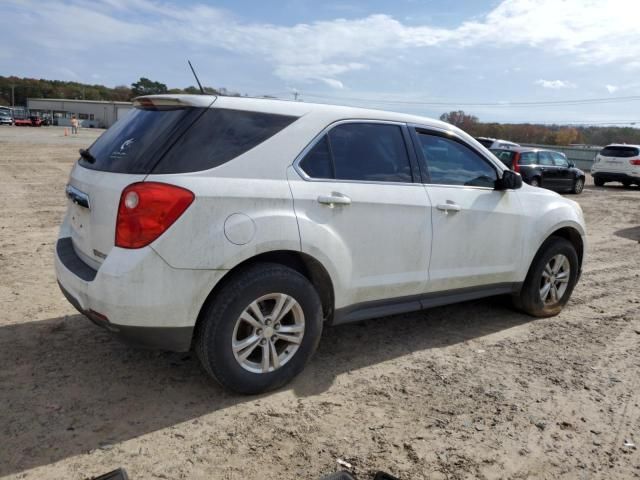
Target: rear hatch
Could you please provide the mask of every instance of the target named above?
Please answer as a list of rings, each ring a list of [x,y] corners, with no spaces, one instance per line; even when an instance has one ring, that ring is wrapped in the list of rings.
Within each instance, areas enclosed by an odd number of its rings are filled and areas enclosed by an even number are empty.
[[[72,171],[67,191],[74,249],[86,263],[97,269],[114,246],[119,203],[123,190],[132,183],[143,181],[150,175],[189,173],[215,168],[249,151],[293,123],[299,117],[279,114],[222,108],[210,108],[216,98],[210,96],[164,97],[166,96],[139,97],[134,109],[105,132],[81,157]]]
[[[153,103],[141,99],[133,110],[115,124],[94,142],[81,157],[72,170],[67,190],[69,216],[74,250],[88,264],[97,269],[114,246],[117,213],[121,195],[124,188],[132,183],[143,181],[170,147],[197,119],[216,98],[204,95],[198,99],[202,106],[185,104],[176,98],[154,99]]]
[[[630,161],[636,159],[640,159],[640,150],[636,146],[616,145],[611,145],[602,149],[598,155],[598,169],[609,172],[621,172],[628,171],[631,165]]]

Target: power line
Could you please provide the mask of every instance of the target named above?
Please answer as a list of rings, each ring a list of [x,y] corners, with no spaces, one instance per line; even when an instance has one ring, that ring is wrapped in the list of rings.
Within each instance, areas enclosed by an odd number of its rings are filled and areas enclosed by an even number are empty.
[[[305,93],[306,97],[343,101],[363,102],[372,103],[398,105],[445,106],[474,107],[507,107],[530,106],[552,106],[583,105],[640,101],[640,96],[611,97],[599,98],[580,99],[548,101],[528,101],[480,102],[433,101],[396,100],[381,98],[334,97],[326,95],[309,93]]]

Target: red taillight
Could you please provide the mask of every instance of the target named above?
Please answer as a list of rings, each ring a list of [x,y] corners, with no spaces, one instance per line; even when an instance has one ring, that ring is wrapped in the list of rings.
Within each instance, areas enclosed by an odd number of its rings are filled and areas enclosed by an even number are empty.
[[[116,224],[115,246],[132,249],[144,247],[156,239],[172,225],[184,212],[194,200],[194,195],[191,191],[172,185],[154,182],[142,182],[129,185],[122,191]]]
[[[636,166],[640,166],[640,159],[636,159],[634,160],[630,160],[630,164]]]
[[[520,172],[520,166],[518,162],[520,157],[520,153],[519,152],[515,152],[512,164],[512,167],[513,171],[518,172]]]

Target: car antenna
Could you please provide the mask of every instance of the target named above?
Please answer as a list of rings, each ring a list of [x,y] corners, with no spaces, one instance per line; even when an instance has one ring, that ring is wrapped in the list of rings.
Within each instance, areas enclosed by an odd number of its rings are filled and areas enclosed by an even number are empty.
[[[199,87],[201,92],[201,94],[205,94],[205,92],[194,69],[189,59],[188,62],[188,63],[194,76]]]

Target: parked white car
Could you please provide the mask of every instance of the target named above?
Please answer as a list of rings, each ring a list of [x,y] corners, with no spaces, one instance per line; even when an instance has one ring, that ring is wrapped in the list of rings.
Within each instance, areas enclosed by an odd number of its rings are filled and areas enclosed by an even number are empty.
[[[607,182],[615,181],[620,182],[626,187],[635,184],[640,186],[640,145],[615,144],[611,144],[602,149],[596,156],[595,161],[591,169],[591,173],[596,186],[602,186]]]
[[[489,149],[511,149],[516,147],[520,147],[520,145],[514,142],[509,141],[505,140],[492,138],[488,137],[476,137],[475,139],[484,146]]]
[[[57,240],[55,267],[61,289],[72,304],[95,323],[134,343],[177,351],[194,348],[206,370],[224,386],[239,393],[257,393],[282,386],[301,371],[317,347],[323,326],[372,318],[500,294],[512,294],[517,306],[534,317],[556,315],[567,302],[580,275],[585,242],[585,225],[579,204],[546,190],[530,187],[465,132],[443,122],[397,113],[266,99],[163,95],[137,98],[135,110],[104,133],[74,164],[66,191],[70,203]]]

